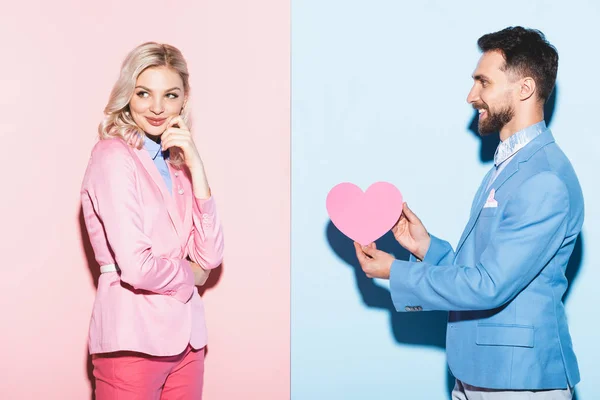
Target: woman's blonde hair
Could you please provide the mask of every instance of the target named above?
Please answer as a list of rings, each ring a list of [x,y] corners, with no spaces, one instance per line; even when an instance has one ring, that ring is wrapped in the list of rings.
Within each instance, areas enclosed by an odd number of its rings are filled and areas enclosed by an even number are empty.
[[[189,75],[186,62],[180,50],[171,45],[148,42],[138,46],[130,52],[122,63],[120,75],[113,88],[107,105],[104,110],[105,116],[98,129],[100,140],[121,137],[130,145],[138,149],[142,148],[144,141],[145,133],[134,121],[129,111],[129,103],[133,95],[137,79],[142,72],[148,68],[155,67],[169,67],[179,74],[183,82],[184,95],[188,95],[190,90],[189,83]],[[169,159],[172,165],[179,166],[183,164],[183,156],[180,150],[172,147]],[[188,127],[190,127],[188,110],[185,106],[180,115]]]

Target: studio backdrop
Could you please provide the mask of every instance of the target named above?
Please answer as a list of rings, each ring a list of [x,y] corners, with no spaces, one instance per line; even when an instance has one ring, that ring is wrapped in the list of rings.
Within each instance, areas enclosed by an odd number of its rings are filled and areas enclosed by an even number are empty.
[[[90,359],[87,353],[87,331],[99,273],[82,225],[80,202],[81,183],[110,91],[119,74],[121,62],[132,48],[147,41],[167,42],[181,49],[190,67],[192,130],[204,163],[224,228],[226,250],[222,267],[212,272],[207,289],[202,291],[207,318],[208,340],[204,392],[207,399],[254,399],[277,400],[289,397],[289,252],[290,213],[289,2],[272,0],[247,1],[69,1],[9,1],[0,12],[0,40],[2,52],[0,67],[0,120],[2,187],[0,199],[1,253],[0,305],[2,309],[0,351],[0,398],[10,400],[57,399],[91,399]]]
[[[565,298],[568,320],[583,379],[577,388],[577,399],[590,400],[600,397],[600,381],[597,307],[599,299],[600,190],[597,183],[600,142],[596,120],[598,104],[600,55],[598,51],[600,4],[592,1],[505,1],[498,5],[471,1],[392,1],[292,0],[292,396],[293,400],[318,399],[447,399],[454,382],[447,372],[445,353],[446,312],[397,313],[392,306],[388,282],[367,279],[358,265],[351,241],[330,224],[324,203],[328,192],[337,183],[350,181],[365,189],[376,181],[390,181],[402,191],[405,200],[433,234],[456,245],[467,221],[473,197],[485,173],[491,168],[497,137],[482,141],[477,134],[477,116],[466,100],[480,54],[476,42],[481,35],[517,25],[540,29],[557,48],[560,58],[556,91],[547,108],[546,119],[557,141],[572,162],[583,187],[586,206],[585,224],[567,273],[572,284]],[[377,245],[400,258],[407,257],[389,233]]]

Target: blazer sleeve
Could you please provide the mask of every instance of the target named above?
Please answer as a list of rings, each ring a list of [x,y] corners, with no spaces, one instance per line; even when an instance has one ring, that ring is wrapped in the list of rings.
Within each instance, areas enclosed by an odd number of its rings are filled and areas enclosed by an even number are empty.
[[[498,228],[489,244],[475,265],[438,265],[428,262],[418,262],[394,261],[390,275],[390,288],[393,302],[397,311],[403,311],[419,305],[423,311],[432,310],[460,311],[493,309],[499,307],[512,299],[535,278],[538,273],[549,263],[561,246],[566,236],[569,211],[569,197],[567,187],[557,176],[550,172],[543,172],[528,179],[508,202]]]
[[[434,235],[430,235],[431,240],[429,248],[425,256],[422,261],[431,264],[436,265],[453,264],[455,256],[455,253],[452,247],[448,242],[438,238]],[[418,262],[419,260],[411,253],[409,260],[411,262]]]
[[[193,198],[192,218],[193,222],[193,226],[190,238],[188,242],[188,253],[192,261],[198,264],[205,270],[217,268],[222,262],[224,249],[224,238],[222,225],[218,216],[214,196],[207,199],[201,199]]]
[[[103,224],[105,232],[97,232],[93,234],[104,234],[114,254],[115,260],[121,271],[121,280],[136,288],[172,297],[186,304],[194,293],[194,276],[188,261],[184,259],[157,256],[153,253],[152,242],[143,230],[143,216],[141,210],[142,206],[137,188],[135,165],[129,150],[121,146],[104,146],[100,151],[93,153],[87,185],[87,190],[99,218]]]

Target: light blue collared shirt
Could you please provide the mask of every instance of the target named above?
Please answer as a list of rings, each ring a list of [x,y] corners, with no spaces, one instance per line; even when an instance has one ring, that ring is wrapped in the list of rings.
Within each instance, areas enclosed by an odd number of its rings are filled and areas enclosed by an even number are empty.
[[[529,143],[538,136],[548,129],[544,120],[542,121],[527,127],[522,130],[517,132],[504,141],[499,143],[494,156],[494,163],[496,168],[487,186],[489,188],[496,178],[509,163],[516,154]]]
[[[172,182],[170,173],[169,169],[167,165],[166,159],[168,159],[168,150],[165,152],[161,151],[161,145],[155,142],[146,136],[144,140],[144,147],[148,152],[159,172],[163,178],[168,189],[172,195]]]

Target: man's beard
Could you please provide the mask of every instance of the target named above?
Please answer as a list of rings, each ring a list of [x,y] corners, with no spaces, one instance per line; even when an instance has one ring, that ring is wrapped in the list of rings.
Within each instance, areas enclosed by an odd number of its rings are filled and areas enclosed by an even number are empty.
[[[492,112],[487,108],[485,108],[488,117],[484,120],[479,119],[478,129],[480,136],[487,136],[494,133],[498,132],[507,124],[513,119],[514,115],[514,109],[510,106],[506,106],[505,108],[497,112]]]

